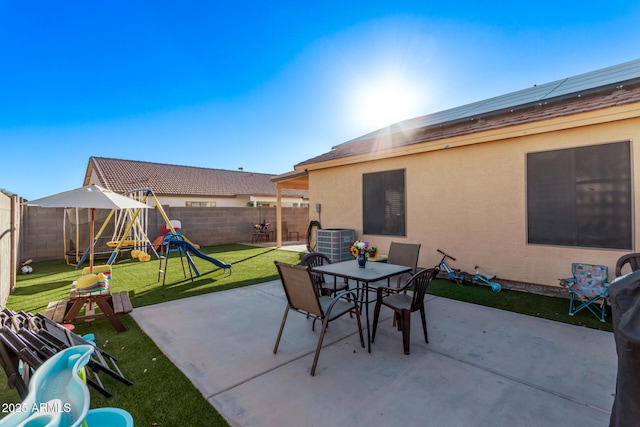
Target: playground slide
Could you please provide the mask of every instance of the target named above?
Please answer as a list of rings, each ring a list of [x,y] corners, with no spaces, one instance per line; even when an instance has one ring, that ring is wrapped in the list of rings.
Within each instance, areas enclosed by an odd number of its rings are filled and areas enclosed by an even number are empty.
[[[161,249],[161,247],[165,238],[165,236],[164,235],[160,235],[152,242],[152,246],[153,246],[155,250],[159,252]]]
[[[223,262],[215,258],[210,257],[201,252],[193,246],[193,245],[186,241],[178,240],[172,240],[170,245],[182,246],[185,251],[200,258],[212,263],[218,267],[225,269],[231,269],[231,265]]]

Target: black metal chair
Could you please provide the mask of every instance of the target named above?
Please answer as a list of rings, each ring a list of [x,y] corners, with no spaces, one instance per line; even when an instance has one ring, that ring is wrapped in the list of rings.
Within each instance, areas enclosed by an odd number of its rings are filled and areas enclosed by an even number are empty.
[[[324,336],[328,323],[348,313],[355,313],[361,345],[364,349],[364,342],[359,311],[354,292],[350,291],[339,293],[332,298],[327,296],[319,296],[314,286],[309,268],[305,266],[288,264],[275,261],[287,299],[287,304],[273,352],[276,355],[289,310],[293,310],[323,322],[315,353],[310,375],[314,376]]]
[[[397,325],[398,330],[402,331],[403,339],[404,355],[410,355],[410,332],[411,314],[416,311],[420,312],[421,319],[426,343],[428,343],[428,337],[424,303],[424,299],[427,288],[429,284],[438,274],[438,270],[433,268],[422,270],[412,276],[406,284],[402,287],[397,289],[377,287],[377,297],[374,314],[372,337],[372,343],[374,342],[379,318],[380,310],[383,305],[390,308],[394,311],[394,320]],[[405,292],[412,289],[411,293]]]
[[[350,289],[347,279],[340,283],[336,280],[332,283],[327,283],[323,274],[311,271],[312,280],[317,291],[320,296],[324,295],[329,296],[335,295],[339,292]],[[304,255],[301,259],[300,264],[308,267],[311,269],[318,266],[329,264],[332,262],[329,257],[324,254],[316,252],[312,252]]]

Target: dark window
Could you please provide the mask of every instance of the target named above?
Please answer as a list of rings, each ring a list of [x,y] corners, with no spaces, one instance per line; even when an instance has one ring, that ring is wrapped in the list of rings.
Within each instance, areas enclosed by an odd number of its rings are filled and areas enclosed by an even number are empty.
[[[395,170],[389,171],[363,174],[363,234],[368,234],[402,236],[406,236],[405,191],[405,170]]]
[[[528,242],[532,244],[543,244],[569,246],[620,249],[632,250],[632,204],[630,142],[620,142],[600,145],[527,154],[527,210]]]

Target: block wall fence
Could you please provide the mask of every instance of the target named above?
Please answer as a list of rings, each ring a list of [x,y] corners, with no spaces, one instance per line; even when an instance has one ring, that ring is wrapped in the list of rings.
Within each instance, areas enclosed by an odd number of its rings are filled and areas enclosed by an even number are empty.
[[[235,243],[252,243],[252,225],[264,220],[271,224],[271,230],[276,228],[276,207],[162,207],[170,220],[179,220],[182,226],[180,231],[191,241],[202,246]],[[63,238],[64,209],[29,206],[25,210],[23,221],[21,244],[22,257],[39,261],[64,259],[64,236]],[[283,222],[287,223],[288,231],[298,231],[301,240],[305,240],[309,219],[309,208],[282,208]],[[148,211],[148,237],[152,241],[158,237],[165,222],[157,208]],[[83,251],[89,246],[89,225],[80,224],[80,247]],[[109,211],[96,211],[95,231],[99,231]],[[113,235],[115,220],[111,219],[103,234],[108,242]],[[73,239],[76,231],[75,225],[71,230],[68,221],[66,227],[67,250],[69,250],[69,240]],[[96,252],[109,250],[104,244],[96,244]]]
[[[19,247],[21,224],[22,199],[17,196],[8,196],[0,191],[0,308],[3,308],[11,290],[15,287],[17,270],[20,268],[22,260]]]

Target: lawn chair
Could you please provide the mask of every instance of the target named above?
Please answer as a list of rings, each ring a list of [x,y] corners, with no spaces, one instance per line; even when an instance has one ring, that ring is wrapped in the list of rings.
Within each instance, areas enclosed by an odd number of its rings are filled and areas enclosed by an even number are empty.
[[[87,384],[108,398],[112,396],[102,383],[99,373],[103,372],[122,383],[128,385],[134,384],[125,377],[117,364],[117,359],[96,345],[92,340],[84,338],[73,333],[39,313],[34,314],[22,312],[16,313],[6,308],[0,317],[2,324],[0,328],[0,364],[7,375],[9,387],[15,388],[22,399],[26,397],[30,377],[32,373],[50,358],[67,348],[82,345],[91,345],[95,347],[95,351],[91,355],[85,370]]]
[[[609,294],[608,271],[608,267],[600,265],[596,265],[583,263],[572,263],[572,270],[573,277],[565,279],[560,279],[560,284],[567,287],[571,297],[570,302],[569,315],[573,316],[578,312],[586,308],[597,318],[604,323]]]
[[[314,376],[316,367],[324,336],[328,323],[348,313],[355,313],[361,345],[364,349],[364,342],[360,318],[360,314],[355,294],[352,290],[339,293],[332,298],[328,296],[319,296],[314,286],[309,267],[283,263],[275,261],[287,299],[287,304],[273,352],[276,355],[289,310],[293,310],[323,322],[315,353],[310,375]],[[347,297],[351,301],[346,301]]]
[[[0,363],[7,377],[7,386],[16,390],[21,400],[27,396],[29,382],[32,374],[43,362],[34,351],[21,341],[14,331],[3,326],[0,330]]]

